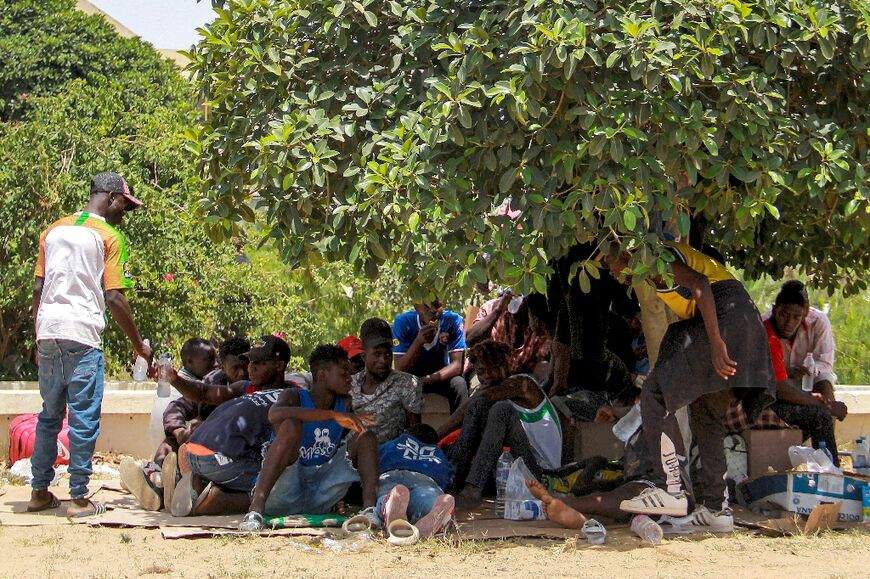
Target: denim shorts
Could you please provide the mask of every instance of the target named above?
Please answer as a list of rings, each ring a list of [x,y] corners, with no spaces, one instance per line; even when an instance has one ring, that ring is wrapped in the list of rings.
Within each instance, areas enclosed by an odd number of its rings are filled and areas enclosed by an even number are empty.
[[[192,472],[226,490],[251,494],[261,470],[262,461],[249,459],[231,459],[219,453],[207,455],[188,454],[188,459]]]
[[[347,445],[343,443],[328,462],[314,466],[302,466],[297,462],[287,467],[276,482],[266,501],[265,514],[275,516],[302,514],[321,514],[328,513],[338,501],[342,499],[352,484],[359,481],[359,476],[348,458]]]

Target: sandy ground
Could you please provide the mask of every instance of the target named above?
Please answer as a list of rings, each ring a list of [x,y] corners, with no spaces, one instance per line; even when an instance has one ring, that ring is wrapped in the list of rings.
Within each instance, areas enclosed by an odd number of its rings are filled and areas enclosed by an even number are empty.
[[[285,537],[228,537],[187,540],[163,540],[158,530],[94,528],[83,525],[65,525],[46,527],[0,527],[0,543],[3,553],[0,577],[281,577],[480,577],[567,576],[648,577],[760,577],[867,577],[870,563],[870,534],[853,531],[822,534],[816,537],[770,538],[744,533],[723,537],[710,536],[667,540],[656,547],[644,546],[624,530],[613,533],[606,546],[592,546],[572,540],[431,541],[404,548],[390,546],[376,538],[357,551],[336,553],[321,545],[311,547],[305,539]]]

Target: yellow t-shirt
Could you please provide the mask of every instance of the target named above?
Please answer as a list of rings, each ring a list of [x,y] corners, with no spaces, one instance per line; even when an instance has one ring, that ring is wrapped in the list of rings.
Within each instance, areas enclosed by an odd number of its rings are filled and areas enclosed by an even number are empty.
[[[721,263],[682,242],[669,242],[663,243],[674,255],[678,261],[697,272],[707,277],[711,285],[717,282],[735,279]],[[690,289],[683,286],[676,285],[671,289],[656,289],[659,298],[682,319],[692,318],[696,312],[696,301]]]

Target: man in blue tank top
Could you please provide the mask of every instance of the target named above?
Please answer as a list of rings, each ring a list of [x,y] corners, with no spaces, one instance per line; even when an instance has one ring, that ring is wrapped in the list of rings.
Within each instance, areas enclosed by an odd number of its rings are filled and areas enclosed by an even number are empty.
[[[264,515],[320,514],[328,512],[346,493],[352,483],[360,481],[363,493],[363,505],[372,516],[377,494],[378,462],[376,437],[365,429],[373,424],[372,416],[352,414],[349,394],[351,385],[350,366],[346,351],[336,345],[317,345],[308,360],[313,380],[311,390],[285,390],[269,412],[269,419],[274,428],[275,434],[264,460],[248,511],[240,526],[241,531],[258,531],[264,527]],[[349,429],[354,432],[347,441],[342,440]]]

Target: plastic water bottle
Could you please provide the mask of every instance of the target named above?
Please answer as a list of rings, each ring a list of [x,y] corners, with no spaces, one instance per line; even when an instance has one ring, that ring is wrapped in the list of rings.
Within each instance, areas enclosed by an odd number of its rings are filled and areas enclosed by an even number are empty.
[[[496,483],[496,516],[500,518],[504,518],[505,508],[505,498],[507,482],[511,466],[513,462],[513,458],[510,452],[505,451],[501,455],[498,460],[496,467],[496,473],[495,477]]]
[[[132,376],[134,381],[144,381],[147,377],[148,363],[146,359],[138,354],[133,366]],[[149,340],[144,338],[143,342],[146,346],[150,346]]]
[[[863,436],[856,440],[852,458],[853,469],[857,470],[860,469],[866,469],[868,466],[868,453],[870,453],[866,437]]]
[[[170,377],[171,359],[168,353],[165,352],[160,355],[158,363],[158,379],[157,396],[162,397],[167,397],[170,395],[171,385],[169,381]]]
[[[803,366],[808,370],[807,374],[802,377],[802,390],[806,392],[812,392],[815,380],[815,375],[816,373],[814,359],[812,353],[808,353],[803,362]]]
[[[633,517],[631,524],[631,530],[645,542],[654,545],[659,544],[663,537],[663,531],[659,524],[654,521],[647,515],[637,515]]]
[[[613,435],[624,443],[627,443],[631,436],[640,428],[642,421],[640,404],[636,403],[627,414],[616,423],[613,427]]]
[[[166,436],[163,425],[163,415],[169,403],[181,395],[171,387],[169,380],[171,364],[171,359],[168,353],[164,353],[160,355],[158,363],[158,379],[156,395],[153,402],[150,420],[149,431],[152,446],[155,450],[162,443]]]

